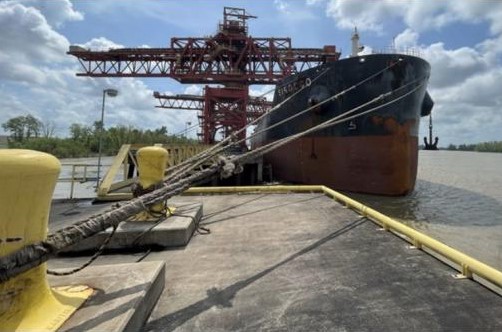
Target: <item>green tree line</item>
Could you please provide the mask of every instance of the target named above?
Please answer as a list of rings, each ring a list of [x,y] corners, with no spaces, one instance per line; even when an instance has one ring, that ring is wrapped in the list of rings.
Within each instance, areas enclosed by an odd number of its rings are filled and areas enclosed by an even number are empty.
[[[485,142],[474,144],[461,144],[457,146],[457,145],[450,144],[446,149],[449,150],[466,151],[489,152],[502,152],[502,141],[492,141],[490,142]]]
[[[103,155],[115,155],[123,144],[143,144],[152,145],[157,143],[168,144],[196,144],[198,141],[179,136],[173,135],[169,135],[165,126],[152,130],[149,129],[145,130],[139,129],[132,126],[123,126],[121,125],[101,130],[102,124],[98,120],[91,126],[74,123],[69,126],[70,137],[66,138],[53,137],[55,128],[53,124],[45,124],[31,115],[14,117],[2,124],[3,129],[11,134],[8,140],[9,148],[30,149],[49,153],[54,155],[59,158],[70,158],[94,156],[98,154],[100,135],[102,132],[102,151]]]

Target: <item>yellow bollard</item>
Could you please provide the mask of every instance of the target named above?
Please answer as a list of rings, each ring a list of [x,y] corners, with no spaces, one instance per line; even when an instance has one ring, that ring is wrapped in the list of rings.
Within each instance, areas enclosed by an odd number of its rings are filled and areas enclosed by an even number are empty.
[[[60,169],[60,163],[56,158],[48,154],[34,151],[13,149],[0,151],[0,256],[4,256],[27,245],[44,240],[47,235],[48,219],[52,196]],[[42,264],[6,282],[0,284],[0,331],[22,330],[53,331],[58,329],[83,302],[92,294],[93,290],[86,286],[59,287],[55,290],[49,287],[46,277],[47,264]]]
[[[150,192],[154,186],[162,183],[165,175],[165,170],[167,165],[168,153],[166,149],[156,146],[149,147],[143,147],[137,151],[137,155],[140,191]],[[136,215],[133,220],[139,221],[143,221],[155,219],[163,215],[165,216],[166,212],[170,212],[165,203],[164,202],[153,205],[149,209],[150,213],[146,212]]]

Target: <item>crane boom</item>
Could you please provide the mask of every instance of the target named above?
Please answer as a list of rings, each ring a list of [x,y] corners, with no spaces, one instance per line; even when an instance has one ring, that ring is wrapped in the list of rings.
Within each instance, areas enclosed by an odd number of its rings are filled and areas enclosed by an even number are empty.
[[[248,14],[243,8],[224,7],[223,21],[218,24],[218,31],[214,36],[202,37],[171,38],[170,46],[165,48],[125,48],[95,51],[72,45],[67,53],[76,57],[82,69],[76,76],[103,77],[164,77],[171,78],[181,83],[204,84],[224,84],[223,88],[206,86],[203,97],[183,96],[169,97],[158,94],[154,95],[160,102],[160,108],[170,108],[199,110],[199,119],[202,129],[201,137],[206,144],[214,143],[217,130],[225,137],[240,129],[272,107],[266,100],[259,100],[249,96],[249,84],[276,84],[289,75],[329,62],[338,60],[340,55],[335,45],[328,45],[321,48],[292,48],[290,38],[263,37],[255,38],[248,34],[247,20],[257,17]],[[237,138],[242,139],[245,132]]]
[[[234,39],[226,44],[213,38],[171,38],[172,48],[132,48],[112,49],[108,51],[94,51],[85,49],[79,46],[71,46],[68,54],[75,56],[80,62],[82,70],[76,76],[107,77],[167,77],[172,78],[182,83],[223,83],[236,82],[248,84],[274,84],[287,76],[338,58],[339,54],[334,46],[326,46],[322,49],[308,48],[291,48],[291,42],[289,38],[254,38],[246,36],[237,43]]]
[[[154,92],[153,96],[160,101],[157,108],[173,109],[194,110],[202,111],[204,109],[205,95],[194,95],[184,94],[170,95],[162,94],[158,92]],[[257,97],[249,96],[247,107],[247,112],[248,116],[258,116],[269,110],[272,106],[272,102],[263,97]]]

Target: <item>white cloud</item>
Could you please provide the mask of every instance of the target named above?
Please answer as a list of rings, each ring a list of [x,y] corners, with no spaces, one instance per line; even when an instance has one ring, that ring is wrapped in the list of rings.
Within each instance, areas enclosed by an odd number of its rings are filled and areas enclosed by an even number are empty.
[[[42,14],[36,9],[12,2],[0,2],[0,31],[3,31],[0,35],[1,54],[7,55],[18,61],[41,62],[46,62],[60,61],[66,58],[64,52],[68,49],[69,43],[67,39],[52,29]]]
[[[490,58],[483,50],[469,47],[462,47],[452,50],[446,49],[443,43],[438,43],[428,46],[421,46],[421,52],[431,65],[431,76],[429,84],[429,91],[435,102],[433,113],[436,132],[440,137],[440,145],[445,146],[449,144],[474,143],[484,141],[501,140],[500,129],[502,125],[502,97],[499,86],[502,81],[502,66],[490,62]],[[425,132],[426,126],[423,126],[421,130]]]
[[[275,86],[273,85],[254,85],[256,86],[251,86],[249,90],[249,94],[250,96],[259,97],[265,97],[267,100],[272,101],[274,96]]]
[[[434,130],[434,134],[439,136],[440,140],[439,146],[446,146],[450,144],[461,144],[465,143],[469,144],[487,141],[500,140],[500,126],[502,119],[500,112],[493,112],[491,107],[451,102],[447,104],[436,101],[435,110],[433,113]],[[426,125],[424,125],[422,136],[426,136]]]
[[[445,10],[448,5],[446,1],[414,1],[410,3],[402,3],[402,6],[399,11],[395,13],[398,17],[402,15],[404,20],[407,25],[416,30],[421,31],[433,28],[440,28],[455,20],[455,18],[451,11]]]
[[[493,35],[502,33],[502,22],[500,18],[502,17],[502,2],[498,1],[459,1],[449,0],[447,9],[453,11],[453,16],[456,20],[465,22],[476,23],[486,20],[490,23],[490,30]]]
[[[326,1],[324,0],[306,0],[306,4],[310,6],[313,6],[322,4],[322,3]]]
[[[194,35],[198,34],[202,31],[214,31],[216,21],[208,19],[208,11],[204,9],[208,7],[217,8],[211,1],[206,1],[197,6],[200,10],[194,10],[195,5],[183,1],[169,0],[162,1],[156,0],[141,0],[141,5],[138,5],[138,0],[122,0],[118,1],[114,0],[101,0],[97,1],[79,1],[79,7],[84,8],[86,13],[90,15],[99,16],[105,18],[110,16],[116,13],[131,18],[135,18],[156,23],[166,23],[172,26],[176,26],[178,31],[190,31],[190,35]],[[221,15],[222,10],[218,9],[218,14]]]
[[[202,95],[203,91],[201,90],[203,90],[201,85],[192,84],[192,85],[187,86],[184,91],[184,94],[197,95]]]
[[[409,28],[408,28],[395,37],[395,40],[394,40],[396,48],[400,49],[403,48],[411,47],[416,46],[418,41],[419,35],[418,33]]]
[[[70,124],[75,123],[90,125],[100,117],[102,90],[111,87],[118,89],[120,94],[115,98],[106,98],[105,125],[109,126],[121,124],[147,128],[158,128],[165,124],[170,132],[175,132],[184,127],[186,121],[196,120],[196,116],[189,111],[164,113],[154,107],[157,102],[152,96],[153,92],[140,80],[132,78],[125,79],[76,77],[75,73],[81,69],[76,59],[66,54],[70,44],[66,37],[55,30],[43,14],[55,5],[63,6],[67,1],[59,1],[40,10],[26,5],[32,1],[20,2],[0,2],[0,42],[2,46],[0,53],[0,123],[6,122],[9,118],[30,113],[45,122],[50,121],[55,123],[58,135],[67,135]],[[96,50],[123,47],[112,41],[101,37],[92,39],[81,46]],[[64,21],[80,19],[68,11],[65,15],[50,17],[56,26]]]
[[[445,49],[444,43],[436,43],[421,49],[421,54],[431,63],[432,69],[430,84],[435,88],[440,88],[457,84],[472,76],[491,68],[483,56],[475,49],[468,47],[463,47],[452,50]]]
[[[378,1],[352,0],[331,0],[327,6],[327,12],[329,16],[333,17],[338,27],[343,28],[352,28],[356,24],[360,30],[370,30],[381,32],[385,23],[396,18],[400,19],[409,27],[417,31],[422,31],[440,28],[455,22],[472,23],[478,23],[483,20],[488,20],[493,34],[502,33],[502,2],[490,1],[462,1],[454,0],[432,1],[423,1],[419,0],[405,1],[384,0]]]
[[[112,49],[122,48],[125,46],[116,43],[104,37],[97,37],[99,38],[94,38],[87,42],[83,44],[78,44],[78,46],[95,51],[106,51]]]
[[[397,2],[386,1],[375,1],[355,0],[351,1],[331,0],[327,6],[327,14],[332,17],[333,17],[338,27],[346,29],[353,29],[355,25],[360,30],[365,30],[382,31],[384,19],[388,20],[393,16],[397,16],[403,5]]]
[[[502,32],[500,35],[494,38],[490,38],[485,40],[477,45],[476,44],[476,49],[479,49],[484,55],[484,56],[489,63],[493,64],[497,62],[497,57],[502,54]]]
[[[445,87],[438,94],[437,100],[446,103],[461,103],[470,105],[474,108],[479,106],[482,107],[491,107],[495,110],[497,114],[501,112],[502,102],[502,96],[499,85],[502,80],[502,68],[496,68],[498,69],[478,73],[458,82],[457,84]]]
[[[350,0],[330,0],[326,6],[326,13],[333,18],[339,28],[350,29],[355,25],[361,30],[370,30],[380,33],[387,32],[391,23],[401,23],[406,27],[395,39],[395,44],[398,49],[413,47],[418,49],[422,55],[431,65],[431,76],[429,84],[429,90],[435,102],[433,113],[441,144],[473,143],[483,140],[501,140],[500,129],[502,125],[500,83],[502,79],[502,67],[501,63],[502,43],[502,1],[458,1],[454,0],[434,1],[402,1],[386,0],[378,1]],[[445,42],[437,42],[430,45],[420,44],[420,35],[449,26],[457,23],[470,24],[487,23],[492,36],[476,45],[469,45],[453,48],[446,47]]]
[[[158,112],[156,116],[160,118],[168,129],[168,132],[172,134],[176,134],[180,135],[185,133],[186,128],[194,126],[194,127],[189,130],[186,136],[193,139],[197,138],[197,134],[196,134],[199,129],[195,126],[198,122],[199,121],[197,116],[199,112],[194,110],[172,109],[156,109],[157,113]],[[198,85],[191,85],[184,89],[183,94],[200,95],[202,94],[202,87]],[[174,93],[168,91],[164,93],[167,95],[174,95]]]
[[[83,13],[77,11],[73,8],[73,4],[68,0],[52,0],[48,1],[30,0],[22,0],[22,4],[27,7],[33,7],[38,9],[42,14],[50,25],[55,27],[59,27],[68,21],[80,21],[84,19]]]
[[[312,7],[324,5],[339,27],[352,29],[356,23],[360,30],[369,29],[382,32],[392,31],[389,26],[397,21],[405,26],[395,41],[398,47],[417,47],[432,66],[432,73],[429,89],[435,102],[434,116],[435,128],[440,137],[440,145],[467,143],[483,140],[500,140],[502,123],[501,97],[499,85],[502,80],[501,58],[502,48],[502,2],[456,1],[413,1],[409,2],[385,0],[379,1],[327,1],[307,0],[300,5],[295,1],[277,0],[272,6],[278,10],[282,19],[290,20],[310,18],[317,9]],[[76,11],[69,0],[49,1],[28,0],[19,2],[0,0],[0,96],[0,124],[11,117],[30,113],[41,118],[56,122],[59,135],[67,134],[67,128],[74,122],[90,125],[100,116],[102,89],[110,87],[117,88],[121,93],[115,98],[107,98],[105,122],[106,126],[121,124],[154,129],[166,124],[170,132],[178,132],[184,129],[187,122],[197,123],[196,111],[157,109],[151,90],[143,81],[131,78],[125,79],[75,77],[75,73],[81,70],[76,59],[65,54],[70,44],[67,38],[57,31],[58,27],[69,22],[83,20],[83,14]],[[430,45],[423,45],[421,40],[425,34],[457,22],[489,24],[491,35],[477,44],[452,48],[445,42],[437,42]],[[96,37],[82,44],[86,48],[101,50],[124,47],[104,37]],[[123,7],[131,12],[135,6],[112,2],[82,4],[82,8],[94,7],[105,11]],[[157,2],[149,1],[137,15],[147,15],[151,8],[159,9],[153,14],[162,16],[170,23],[173,19],[182,27],[181,17],[169,17],[159,14],[162,6]],[[201,94],[202,85],[189,85],[182,88],[186,94]],[[270,86],[251,86],[249,95],[260,95],[269,90]],[[195,18],[191,24],[198,24]],[[367,45],[365,51],[371,50]]]
[[[312,20],[316,18],[310,10],[310,9],[306,7],[303,3],[293,1],[281,0],[274,0],[274,5],[278,12],[279,12],[283,19],[293,24],[298,24],[298,21]]]
[[[0,44],[0,80],[29,84],[33,83],[40,84],[48,83],[51,78],[57,80],[57,75],[49,68],[55,63],[70,63],[70,59],[64,54],[70,44],[66,38],[52,29],[45,18],[37,9],[10,1],[8,2],[0,2]]]
[[[0,115],[6,114],[6,119],[22,115],[26,115],[29,110],[25,103],[24,103],[15,95],[4,90],[3,86],[0,90]],[[4,121],[0,122],[3,123]]]
[[[283,13],[288,14],[290,13],[290,8],[289,3],[283,0],[274,0],[274,4],[278,10],[278,11]]]

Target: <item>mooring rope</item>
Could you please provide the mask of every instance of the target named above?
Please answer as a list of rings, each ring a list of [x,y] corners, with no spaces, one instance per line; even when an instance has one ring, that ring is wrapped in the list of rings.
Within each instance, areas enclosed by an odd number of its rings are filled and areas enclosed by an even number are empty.
[[[236,146],[244,140],[235,141],[236,137],[243,132],[245,132],[250,126],[254,125],[267,116],[281,108],[294,97],[331,70],[331,68],[326,68],[310,81],[312,82],[308,85],[306,84],[292,94],[287,98],[273,107],[273,108],[252,121],[242,128],[238,130],[222,140],[222,141],[181,163],[167,169],[168,175],[167,179],[169,180],[176,179],[206,162],[215,156],[232,147]]]
[[[408,92],[386,103],[347,118],[346,116],[372,104],[381,101],[407,86],[416,83],[418,79],[401,87],[383,94],[334,118],[330,119],[304,131],[269,144],[263,146],[255,150],[236,156],[218,156],[218,161],[206,168],[173,182],[165,181],[162,186],[154,191],[141,196],[102,214],[81,221],[48,235],[47,239],[24,247],[6,256],[0,258],[0,282],[4,282],[15,276],[43,263],[62,249],[77,243],[110,227],[115,228],[121,222],[142,211],[147,207],[164,201],[173,196],[180,194],[194,184],[202,180],[218,175],[224,178],[241,172],[243,163],[256,157],[288,143],[295,139],[365,114],[401,100],[421,87],[425,83],[423,82]],[[327,98],[331,100],[335,96]]]
[[[296,139],[303,136],[335,125],[340,123],[345,122],[364,115],[375,111],[392,103],[394,103],[404,98],[419,89],[424,83],[419,84],[419,85],[403,95],[396,98],[388,102],[352,116],[346,118],[346,116],[372,104],[383,100],[402,88],[403,88],[425,78],[421,78],[409,83],[395,90],[382,94],[367,102],[333,118],[319,124],[304,131],[278,140],[262,146],[244,154],[245,160],[251,160],[259,156],[267,153]]]
[[[216,164],[196,174],[169,185],[165,185],[161,188],[153,192],[146,194],[103,214],[96,216],[78,224],[69,226],[48,235],[47,240],[28,245],[10,254],[0,258],[0,282],[4,282],[15,276],[39,265],[45,262],[59,251],[69,246],[77,243],[110,227],[114,227],[131,216],[143,211],[145,206],[149,206],[160,202],[168,198],[181,193],[190,187],[192,182],[211,176],[218,173],[222,169],[224,165],[220,164]]]
[[[80,266],[76,268],[69,270],[61,272],[49,269],[47,269],[47,274],[58,276],[65,276],[73,274],[78,272],[82,270],[90,265],[102,254],[114,235],[117,229],[118,225],[116,225],[105,239],[98,249],[89,260]]]
[[[309,86],[329,71],[331,67],[325,69],[311,81],[311,84],[306,84],[287,98],[278,104],[268,112],[264,114],[236,132],[226,138],[221,142],[210,148],[189,159],[186,163],[182,163],[171,168],[167,171],[175,170],[180,166],[188,165],[182,169],[167,176],[166,180],[175,180],[180,178],[197,167],[202,165],[207,162],[212,158],[229,148],[235,146],[260,134],[272,129],[314,109],[334,100],[355,89],[365,83],[369,81],[402,62],[404,60],[400,59],[397,61],[392,63],[386,67],[370,75],[364,79],[336,94],[316,104],[281,121],[256,132],[245,138],[235,141],[236,136],[240,133],[256,123],[263,118],[270,115],[271,113],[280,108],[292,98]]]

